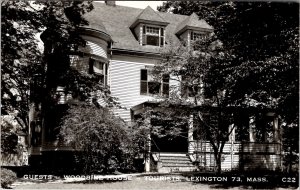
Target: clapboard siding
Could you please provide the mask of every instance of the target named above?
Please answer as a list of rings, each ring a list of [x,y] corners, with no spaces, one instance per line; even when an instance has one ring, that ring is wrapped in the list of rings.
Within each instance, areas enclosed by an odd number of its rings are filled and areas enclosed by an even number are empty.
[[[121,105],[128,109],[116,109],[113,111],[127,122],[131,120],[131,116],[130,109],[134,106],[140,104],[149,100],[153,100],[154,98],[150,96],[140,95],[140,70],[145,68],[145,66],[153,66],[153,64],[137,62],[133,62],[116,60],[111,60],[110,65],[110,88],[112,96],[117,98]]]
[[[110,84],[110,89],[113,96],[118,98],[121,105],[129,109],[126,110],[116,110],[115,112],[120,115],[126,115],[126,118],[122,118],[128,120],[129,120],[130,114],[130,108],[137,105],[145,102],[150,101],[155,99],[155,97],[144,95],[140,95],[140,73],[141,69],[144,69],[150,66],[154,66],[154,61],[151,59],[136,59],[139,61],[133,62],[135,61],[123,60],[111,60],[110,65],[110,78],[109,76]],[[175,80],[170,80],[170,86],[178,86],[178,82],[174,81]]]
[[[82,35],[82,38],[87,41],[86,47],[81,48],[81,52],[82,50],[83,52],[99,56],[104,58],[108,58],[107,54],[107,50],[108,44],[105,40],[98,38],[97,38],[90,36]],[[90,52],[85,52],[88,51]]]
[[[124,105],[125,107],[130,108],[136,105],[152,99],[154,98],[149,96],[140,95],[140,70],[145,68],[145,66],[150,64],[136,64],[132,62],[127,62],[112,60],[110,64],[110,72],[111,78],[110,76],[111,84],[110,88],[111,90],[112,96],[119,98],[120,103]]]
[[[107,52],[106,54],[107,50],[105,49],[103,48],[105,47],[102,47],[99,45],[93,42],[89,41],[87,41],[87,45],[90,47],[91,51],[90,53],[96,55],[100,56],[101,57],[107,58]]]

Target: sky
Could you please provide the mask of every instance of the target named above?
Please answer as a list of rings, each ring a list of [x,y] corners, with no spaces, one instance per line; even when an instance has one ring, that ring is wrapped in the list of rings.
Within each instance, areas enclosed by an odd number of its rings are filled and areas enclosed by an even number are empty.
[[[116,1],[116,5],[118,5],[132,7],[144,9],[145,8],[149,5],[153,10],[157,10],[157,6],[162,5],[163,1]]]

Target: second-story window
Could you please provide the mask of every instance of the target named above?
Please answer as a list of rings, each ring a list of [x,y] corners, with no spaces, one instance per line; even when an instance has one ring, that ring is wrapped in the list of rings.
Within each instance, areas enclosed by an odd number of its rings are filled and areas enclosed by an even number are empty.
[[[144,45],[150,45],[163,47],[164,45],[164,28],[149,26],[145,26],[144,24],[143,28],[142,43]]]
[[[168,97],[169,95],[169,75],[163,75],[162,79],[159,81],[155,81],[152,76],[150,71],[146,69],[142,69],[141,71],[140,90],[141,95],[160,95]]]
[[[182,77],[181,91],[182,97],[186,98],[189,97],[194,97],[199,93],[199,89],[198,85],[190,83],[190,79],[187,77]]]
[[[99,82],[100,82],[105,85],[107,85],[107,78],[108,70],[108,66],[107,64],[97,60],[90,58],[89,62],[88,73],[90,74],[94,74],[99,78]]]

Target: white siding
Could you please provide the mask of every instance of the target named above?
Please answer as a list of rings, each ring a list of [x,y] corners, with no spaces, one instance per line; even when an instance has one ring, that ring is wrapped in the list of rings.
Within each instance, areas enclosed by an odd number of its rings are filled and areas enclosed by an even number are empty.
[[[91,52],[89,53],[96,55],[106,58],[107,58],[107,54],[105,49],[104,51],[104,48],[97,44],[93,42],[89,41],[87,41],[87,45],[90,46],[91,50]]]
[[[89,46],[91,50],[89,53],[106,58],[107,58],[107,50],[108,44],[105,40],[97,38],[90,36],[83,35],[82,38],[87,41],[87,46]]]
[[[146,63],[134,62],[115,60],[111,60],[110,65],[110,88],[112,96],[118,98],[122,106],[128,109],[118,109],[114,112],[118,114],[126,121],[131,121],[130,114],[130,108],[136,105],[140,104],[149,100],[153,100],[154,97],[144,95],[140,95],[140,70],[145,68],[145,66],[153,66],[153,63]]]

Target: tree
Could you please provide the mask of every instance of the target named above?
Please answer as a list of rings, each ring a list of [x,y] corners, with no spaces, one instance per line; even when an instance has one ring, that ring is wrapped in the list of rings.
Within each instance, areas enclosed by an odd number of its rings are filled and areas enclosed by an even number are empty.
[[[231,67],[227,68],[227,76],[235,80],[228,88],[232,102],[243,102],[244,98],[255,100],[260,106],[275,109],[281,117],[282,125],[285,133],[289,133],[288,131],[298,130],[299,112],[299,65],[299,21],[298,17],[299,13],[299,4],[291,2],[284,3],[280,2],[211,2],[186,1],[168,1],[157,9],[161,11],[169,11],[178,14],[182,14],[189,15],[194,12],[199,16],[199,19],[204,19],[215,28],[214,32],[222,42],[225,49],[230,51],[232,56],[231,63]],[[284,139],[284,149],[288,150],[292,150],[293,154],[297,154],[299,145],[299,137],[295,137],[293,143]]]
[[[19,1],[2,1],[1,6],[2,13],[1,16],[2,21],[1,28],[2,32],[1,39],[1,46],[2,50],[1,63],[2,79],[1,84],[2,105],[1,110],[3,114],[13,114],[22,127],[22,131],[29,135],[29,127],[44,128],[44,131],[53,130],[50,135],[46,135],[48,141],[57,140],[59,122],[66,113],[63,109],[59,109],[57,105],[61,95],[57,92],[58,87],[62,86],[67,93],[74,99],[85,102],[96,98],[91,95],[96,92],[101,93],[107,107],[113,106],[117,104],[115,98],[111,97],[108,87],[104,86],[95,75],[90,75],[79,71],[71,66],[71,57],[79,54],[78,50],[80,46],[84,47],[86,43],[80,36],[80,29],[82,25],[87,25],[88,23],[83,16],[86,12],[92,11],[93,6],[91,1],[56,1],[39,1],[35,2]],[[41,133],[37,133],[36,138],[30,139],[28,146],[41,146]],[[16,136],[10,129],[1,126],[2,137]],[[10,141],[2,141],[4,146],[11,149],[10,153],[14,153],[16,148],[12,146],[8,146]],[[37,37],[43,41],[43,46],[40,40],[38,42]],[[92,102],[98,104],[96,100]]]
[[[47,110],[51,110],[55,105],[56,88],[60,85],[65,86],[67,91],[71,91],[74,97],[83,100],[87,99],[90,92],[98,90],[102,91],[104,95],[108,96],[107,100],[113,103],[113,99],[109,97],[109,90],[99,83],[95,76],[89,76],[81,73],[70,66],[70,56],[76,54],[79,46],[85,46],[85,42],[80,36],[79,28],[89,23],[83,17],[84,13],[91,11],[93,7],[91,2],[39,2],[3,1],[1,3],[2,15],[2,32],[1,39],[2,51],[1,62],[2,79],[1,92],[3,97],[1,110],[3,114],[15,113],[17,121],[23,128],[24,132],[27,132],[29,127],[29,110],[40,109],[42,120],[47,114]],[[43,48],[39,47],[39,43],[37,39],[40,33],[44,44]]]
[[[30,82],[33,78],[34,73],[41,58],[41,53],[39,50],[35,34],[40,32],[41,25],[38,13],[30,6],[29,2],[3,1],[1,3],[1,18],[2,22],[1,27],[1,52],[2,50],[1,59],[1,71],[2,75],[1,79],[1,89],[2,105],[1,110],[2,114],[16,113],[16,118],[20,125],[26,130],[28,129],[29,121],[28,122],[29,99]]]
[[[138,152],[136,144],[134,141],[135,132],[130,129],[122,119],[114,115],[109,109],[105,108],[97,107],[81,103],[72,103],[69,107],[65,116],[62,120],[62,125],[60,135],[67,145],[72,147],[80,153],[77,156],[77,160],[79,160],[79,164],[83,164],[85,172],[90,174],[99,172],[104,173],[110,173],[119,170],[133,170],[133,161]]]
[[[226,141],[234,128],[229,131],[228,126],[233,123],[232,120],[231,112],[226,109],[230,106],[234,106],[236,102],[230,101],[230,85],[233,79],[228,77],[227,70],[231,65],[231,54],[223,49],[222,44],[215,35],[212,34],[195,42],[192,47],[168,47],[162,54],[162,61],[155,65],[153,72],[156,78],[160,78],[164,75],[169,75],[171,80],[176,81],[177,85],[170,87],[170,96],[161,104],[171,112],[175,109],[172,107],[179,106],[182,112],[176,112],[181,114],[181,120],[185,118],[186,123],[190,113],[194,115],[196,120],[200,121],[197,127],[202,127],[200,131],[203,140],[208,140],[212,146],[216,163],[218,173],[221,173],[221,164],[222,152]],[[182,89],[177,89],[179,85]],[[211,117],[207,118],[207,113]],[[174,116],[174,112],[171,114]]]
[[[230,49],[232,54],[235,58],[236,66],[234,69],[240,69],[236,72],[236,77],[243,78],[247,81],[247,91],[245,88],[240,95],[247,94],[262,102],[270,104],[267,96],[271,96],[275,98],[279,98],[278,103],[280,112],[283,117],[287,117],[289,123],[293,122],[297,123],[298,113],[294,110],[298,110],[298,104],[290,105],[290,102],[297,102],[298,92],[298,54],[299,45],[298,41],[299,37],[298,33],[299,27],[298,12],[298,3],[264,2],[209,2],[187,1],[168,1],[157,9],[161,11],[171,11],[177,14],[191,15],[194,11],[199,17],[199,19],[204,19],[215,28],[214,32],[222,42],[225,49]],[[248,80],[254,76],[256,80]]]

